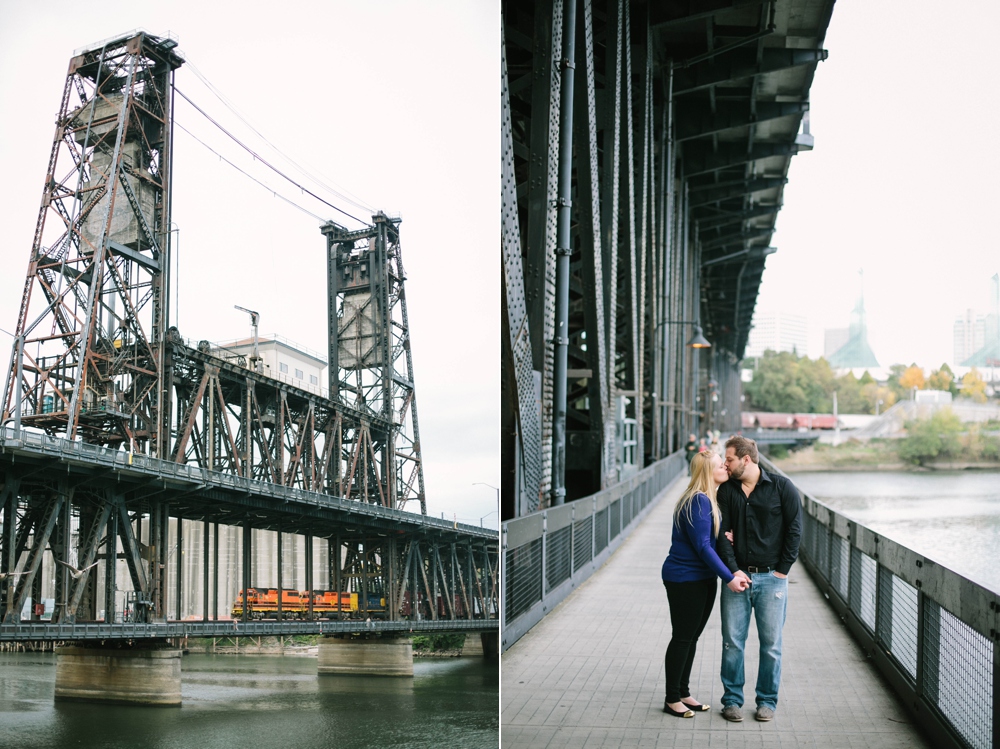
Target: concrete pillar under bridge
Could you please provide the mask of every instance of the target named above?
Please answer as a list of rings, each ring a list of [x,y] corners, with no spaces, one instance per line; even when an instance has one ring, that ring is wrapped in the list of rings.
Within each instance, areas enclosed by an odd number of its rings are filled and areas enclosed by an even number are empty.
[[[181,706],[181,651],[160,640],[123,642],[81,643],[56,648],[55,700],[154,706]]]
[[[414,673],[412,645],[410,638],[406,636],[380,636],[376,634],[328,635],[321,640],[318,650],[318,675],[344,675],[412,677]]]
[[[462,657],[473,656],[490,659],[498,657],[499,651],[498,647],[499,637],[498,632],[475,632],[467,634],[461,652]]]

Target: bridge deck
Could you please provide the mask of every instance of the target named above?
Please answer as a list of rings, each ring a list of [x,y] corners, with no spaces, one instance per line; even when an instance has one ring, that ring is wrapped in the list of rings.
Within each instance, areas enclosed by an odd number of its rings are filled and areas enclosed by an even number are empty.
[[[502,676],[501,734],[503,747],[841,747],[882,749],[929,746],[892,692],[850,636],[800,564],[792,569],[788,618],[785,626],[782,681],[777,716],[771,723],[758,723],[752,718],[754,684],[757,671],[757,640],[754,626],[747,644],[747,702],[742,723],[729,723],[720,716],[722,688],[718,673],[722,649],[718,603],[701,639],[692,675],[692,695],[712,705],[712,710],[685,721],[662,713],[664,690],[663,655],[671,633],[668,604],[658,575],[670,538],[672,507],[684,484],[678,480],[607,564],[503,655]]]

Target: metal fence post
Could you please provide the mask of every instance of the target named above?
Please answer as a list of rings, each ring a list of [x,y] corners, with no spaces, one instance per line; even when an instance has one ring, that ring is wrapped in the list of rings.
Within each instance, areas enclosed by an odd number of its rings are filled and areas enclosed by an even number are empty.
[[[548,592],[547,567],[548,546],[547,539],[547,511],[543,511],[542,516],[541,553],[541,596],[543,602]]]
[[[924,700],[937,707],[938,703],[938,684],[940,664],[940,608],[938,604],[921,593],[918,593],[918,608],[920,612],[920,632],[919,645],[922,649],[920,660],[921,672],[920,693]]]
[[[593,562],[596,551],[596,537],[597,515],[597,494],[592,499],[592,510],[591,515],[592,519],[591,524],[591,552],[590,556],[591,564],[593,567]]]
[[[508,584],[507,569],[507,529],[504,527],[501,534],[501,561],[500,594],[499,598],[501,627],[506,624],[506,593]],[[337,559],[338,561],[338,580],[339,578],[339,556],[340,552],[338,539]]]

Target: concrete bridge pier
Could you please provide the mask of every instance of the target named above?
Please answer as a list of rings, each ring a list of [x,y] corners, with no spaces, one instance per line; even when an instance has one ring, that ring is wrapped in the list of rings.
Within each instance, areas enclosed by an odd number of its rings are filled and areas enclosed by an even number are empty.
[[[318,675],[396,676],[410,677],[414,675],[412,645],[410,637],[398,636],[335,635],[324,637],[320,642],[318,650]]]
[[[155,706],[181,706],[181,651],[160,640],[133,642],[129,644],[115,642],[76,644],[58,647],[56,652],[55,700]]]
[[[499,651],[498,646],[499,638],[497,632],[476,632],[467,634],[461,652],[461,656],[475,656],[483,658],[497,658]]]

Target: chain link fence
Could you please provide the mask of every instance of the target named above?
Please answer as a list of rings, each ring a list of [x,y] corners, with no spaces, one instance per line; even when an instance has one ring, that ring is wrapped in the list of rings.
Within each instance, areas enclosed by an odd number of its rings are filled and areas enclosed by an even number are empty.
[[[502,536],[502,650],[506,650],[574,589],[604,563],[642,519],[655,500],[674,479],[686,473],[687,465],[683,452],[679,451],[615,485],[590,496],[502,523]]]
[[[1000,595],[842,515],[807,495],[803,495],[803,536],[799,556],[835,610],[916,719],[934,746],[968,749],[1000,749],[1000,700],[993,686],[1000,671]],[[782,472],[762,458],[766,471]]]

